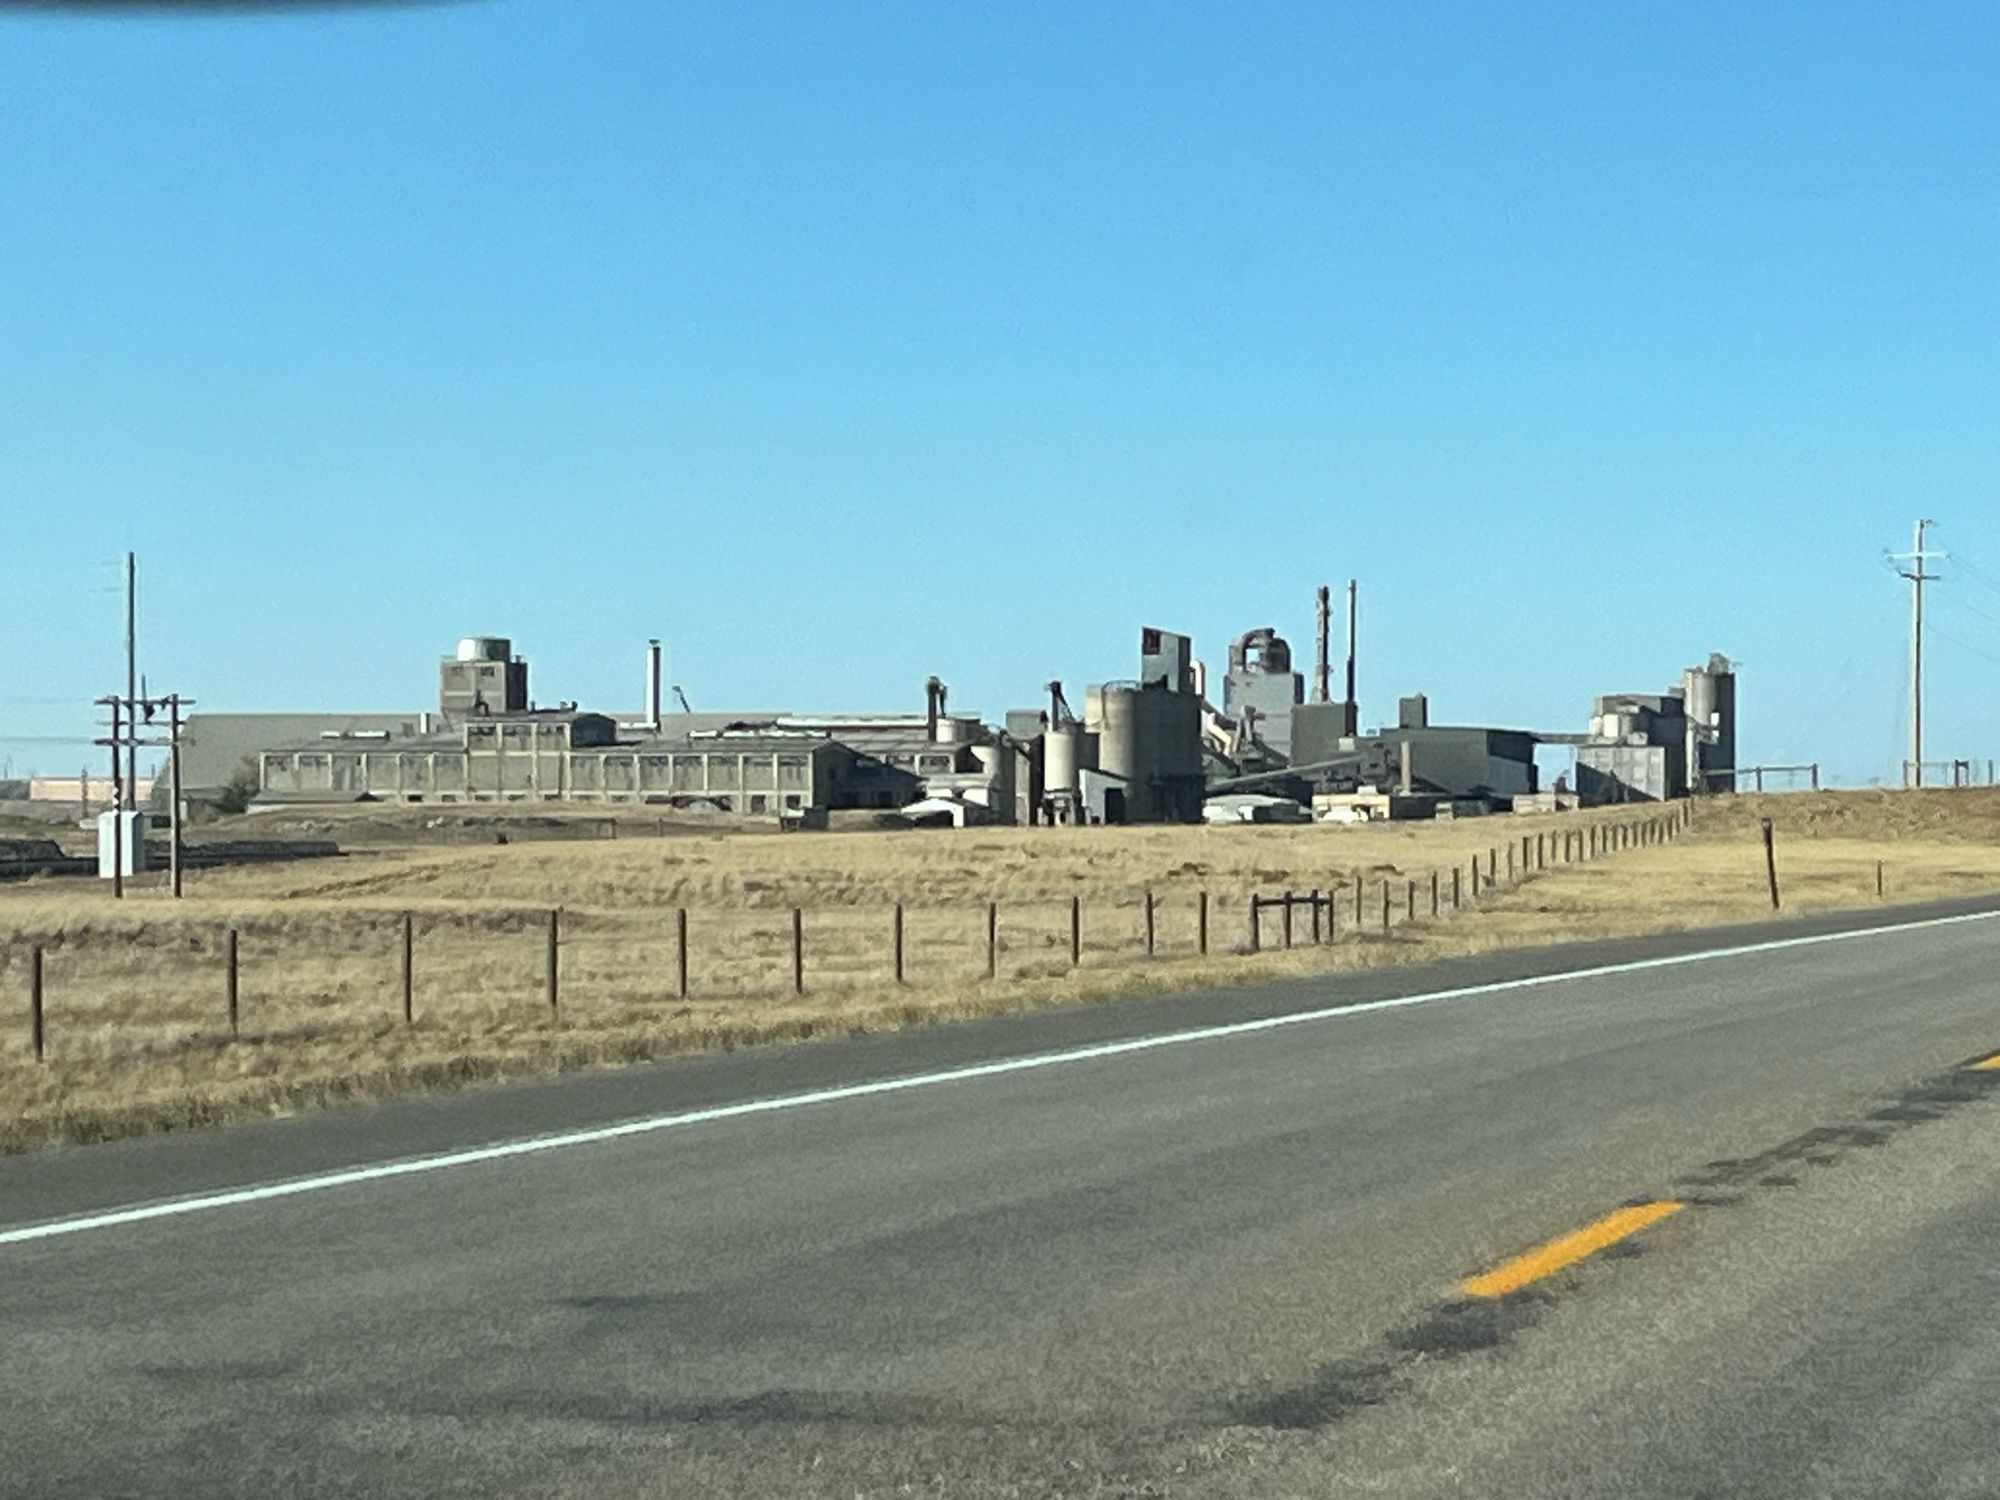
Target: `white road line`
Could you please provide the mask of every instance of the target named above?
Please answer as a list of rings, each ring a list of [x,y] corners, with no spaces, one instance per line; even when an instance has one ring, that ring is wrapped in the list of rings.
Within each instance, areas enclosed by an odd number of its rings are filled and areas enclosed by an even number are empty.
[[[441,1154],[361,1166],[291,1180],[144,1204],[0,1231],[0,1245],[29,1242],[400,1177],[418,1175],[696,1125],[1029,1071],[1396,1009],[1820,945],[1998,919],[1999,911],[1927,919],[1825,934],[1782,939],[1295,1012],[1260,1019],[1209,1026],[740,1103],[660,1115],[562,1133],[507,1141]]]

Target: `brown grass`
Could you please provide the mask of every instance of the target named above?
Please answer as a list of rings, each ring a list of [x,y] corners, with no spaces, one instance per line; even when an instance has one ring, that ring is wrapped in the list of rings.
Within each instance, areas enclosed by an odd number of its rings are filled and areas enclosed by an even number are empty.
[[[738,834],[435,848],[389,839],[350,859],[205,872],[177,904],[151,884],[117,904],[99,882],[42,880],[0,891],[0,1013],[20,1018],[0,1031],[0,1149],[112,1135],[510,1076],[1149,992],[1416,961],[1501,948],[1707,925],[1768,915],[1756,819],[1775,817],[1788,912],[1873,904],[1878,858],[1892,900],[2000,889],[2000,795],[1971,791],[1727,798],[1700,807],[1692,835],[1483,894],[1477,909],[1429,920],[1429,875],[1436,869],[1448,909],[1450,869],[1524,838],[1632,820],[1634,812],[1382,826],[921,831],[772,836]],[[1301,911],[1291,951],[1279,950],[1277,916],[1264,917],[1264,952],[1247,953],[1249,891],[1338,887],[1342,941],[1314,949]],[[27,950],[45,947],[50,1055],[40,1066],[29,1055],[25,1010]],[[221,952],[230,927],[241,941],[241,1037],[227,1032]],[[547,910],[562,907],[561,1015],[548,1012],[543,971]],[[415,923],[417,1025],[402,1025],[399,952],[402,914]],[[791,993],[790,910],[805,910],[807,994]],[[674,911],[690,911],[691,993],[678,997]],[[890,978],[892,906],[906,903],[907,984]],[[1000,903],[999,977],[985,978],[985,906]],[[1084,902],[1083,964],[1069,967],[1069,900]],[[1209,892],[1211,954],[1196,954],[1195,905]],[[1157,957],[1143,955],[1145,893],[1156,894]],[[1380,884],[1388,881],[1397,923],[1380,933]],[[1353,934],[1355,878],[1364,881],[1366,933]],[[1408,881],[1418,881],[1418,920],[1402,921]]]

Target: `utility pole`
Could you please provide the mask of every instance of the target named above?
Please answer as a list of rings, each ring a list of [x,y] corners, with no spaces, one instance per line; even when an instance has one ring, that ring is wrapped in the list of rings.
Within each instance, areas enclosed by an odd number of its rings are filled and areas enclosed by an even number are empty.
[[[182,785],[182,766],[180,736],[182,699],[176,694],[167,698],[170,715],[169,773],[170,777],[170,879],[172,896],[177,899],[183,895]]]
[[[1909,569],[1898,568],[1898,575],[1912,583],[1910,756],[1910,769],[1905,778],[1906,785],[1922,788],[1923,783],[1923,686],[1922,681],[1923,598],[1925,582],[1939,581],[1939,575],[1926,571],[1925,563],[1944,554],[1925,551],[1925,532],[1937,522],[1926,518],[1915,521],[1913,550],[1896,561],[1908,561]]]
[[[137,674],[136,637],[136,553],[129,550],[126,555],[125,578],[126,696],[126,719],[128,724],[136,725],[139,694]],[[125,800],[120,800],[120,809],[137,806],[136,780],[137,739],[127,747],[125,770]]]

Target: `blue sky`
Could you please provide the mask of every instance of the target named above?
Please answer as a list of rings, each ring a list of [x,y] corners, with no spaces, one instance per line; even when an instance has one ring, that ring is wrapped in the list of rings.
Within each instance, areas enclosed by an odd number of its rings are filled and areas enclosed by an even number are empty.
[[[1931,753],[2000,757],[2000,507],[1994,490],[2000,339],[2000,11],[1990,6],[682,5],[653,0],[470,0],[445,6],[139,16],[0,11],[0,752],[15,768],[74,769],[94,697],[121,677],[117,558],[142,554],[142,662],[150,678],[217,708],[424,707],[438,657],[463,632],[508,633],[533,662],[536,697],[634,706],[644,638],[661,635],[696,707],[917,709],[928,673],[988,715],[1037,700],[1040,683],[1130,675],[1142,622],[1190,631],[1212,664],[1239,630],[1273,623],[1309,656],[1313,586],[1362,579],[1364,719],[1423,689],[1439,719],[1577,729],[1596,691],[1660,689],[1712,649],[1741,658],[1745,758],[1819,761],[1850,780],[1890,774],[1903,751],[1908,592],[1882,565],[1920,513],[1971,567],[1935,589]]]

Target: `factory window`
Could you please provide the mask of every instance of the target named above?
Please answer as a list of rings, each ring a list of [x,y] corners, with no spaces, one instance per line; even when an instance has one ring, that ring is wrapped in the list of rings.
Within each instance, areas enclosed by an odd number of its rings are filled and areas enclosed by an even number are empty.
[[[672,758],[671,785],[677,790],[699,790],[703,785],[703,773],[704,761],[702,757],[691,755],[680,755]]]
[[[774,785],[774,768],[771,758],[767,756],[746,756],[743,760],[744,786],[754,788],[759,787],[768,788]]]
[[[948,754],[925,754],[918,759],[918,770],[927,773],[948,772],[953,769],[953,757]]]
[[[763,813],[768,811],[768,798],[763,794],[751,794],[749,801],[749,810],[753,813]]]
[[[570,762],[570,771],[572,783],[576,789],[585,790],[595,789],[599,784],[600,761],[596,757],[586,756],[575,756]]]
[[[791,792],[784,795],[784,804],[786,808],[796,810],[801,808],[803,804],[802,793]]]
[[[709,757],[710,786],[733,788],[740,785],[740,767],[738,757],[731,755],[716,755]]]
[[[785,755],[778,758],[778,785],[786,787],[802,787],[808,784],[808,757],[793,755]]]
[[[647,754],[639,758],[640,786],[646,789],[667,788],[670,784],[670,757],[663,754]]]

